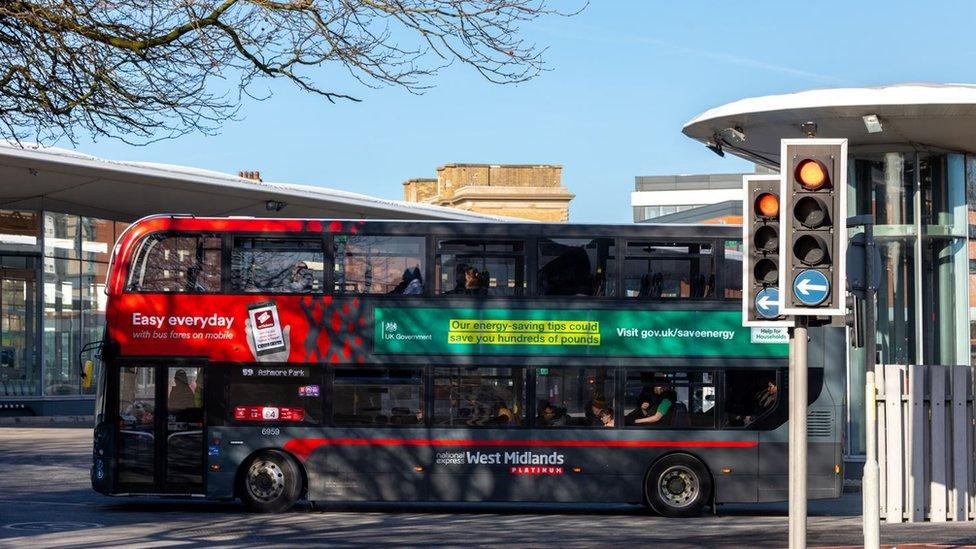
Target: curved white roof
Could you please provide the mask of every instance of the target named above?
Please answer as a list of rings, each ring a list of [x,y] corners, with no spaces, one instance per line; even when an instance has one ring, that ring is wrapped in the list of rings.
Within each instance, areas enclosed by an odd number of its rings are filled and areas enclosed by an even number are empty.
[[[719,137],[725,141],[727,151],[752,160],[768,159],[778,161],[778,141],[783,138],[804,137],[799,125],[810,120],[818,125],[817,137],[848,138],[852,148],[865,145],[896,145],[968,152],[976,152],[976,85],[910,83],[878,87],[821,89],[785,94],[748,98],[710,109],[692,119],[684,125],[683,133],[704,143]],[[875,113],[880,119],[883,127],[882,133],[868,133],[861,117]],[[739,128],[745,136],[745,141],[735,140],[727,128]]]
[[[275,217],[406,219],[487,221],[517,221],[512,219],[433,205],[386,199],[318,186],[255,181],[224,173],[170,164],[107,160],[70,150],[27,143],[18,144],[0,141],[0,200],[7,209],[32,208],[82,213],[114,219],[139,218],[153,213],[172,212],[211,216],[244,215]],[[280,211],[268,211],[265,204],[270,200],[283,202],[287,205]]]

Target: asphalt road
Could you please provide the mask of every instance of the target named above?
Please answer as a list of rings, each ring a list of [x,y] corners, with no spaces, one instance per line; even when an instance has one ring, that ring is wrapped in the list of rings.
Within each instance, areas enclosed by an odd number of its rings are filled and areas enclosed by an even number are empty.
[[[639,507],[620,505],[354,504],[307,505],[291,513],[273,516],[248,514],[237,504],[141,498],[107,498],[89,490],[90,430],[70,428],[0,428],[0,547],[142,547],[206,545],[227,547],[256,546],[338,545],[564,547],[614,546],[639,547],[663,544],[669,547],[785,547],[787,540],[787,512],[785,505],[721,506],[717,515],[681,520],[652,516]],[[812,547],[860,544],[859,494],[849,494],[837,501],[811,502],[808,541]],[[885,544],[906,543],[976,544],[976,523],[883,525],[882,540]]]

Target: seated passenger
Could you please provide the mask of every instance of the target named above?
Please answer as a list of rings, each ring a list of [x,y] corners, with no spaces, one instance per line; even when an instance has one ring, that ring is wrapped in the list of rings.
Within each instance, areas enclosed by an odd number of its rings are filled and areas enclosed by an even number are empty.
[[[518,423],[514,413],[504,404],[497,404],[492,409],[490,417],[484,423],[485,425],[498,426],[517,426]]]
[[[307,265],[304,261],[298,261],[292,266],[290,279],[287,284],[285,290],[291,292],[306,292],[312,290],[314,277]]]
[[[755,419],[764,414],[774,406],[777,398],[777,387],[773,380],[768,380],[764,389],[760,390],[754,397],[754,408],[752,414],[744,416],[743,421],[745,425],[752,423]]]
[[[642,419],[650,417],[654,414],[651,411],[651,398],[644,393],[642,393],[638,400],[638,407],[625,415],[625,425],[630,426],[636,425],[638,419]]]
[[[410,278],[406,287],[403,292],[404,295],[419,295],[423,294],[423,285],[422,276],[418,265],[411,270]]]
[[[443,293],[448,294],[467,294],[468,272],[474,268],[464,263],[458,263],[455,267],[455,282],[454,287],[450,290]]]
[[[190,387],[187,372],[181,368],[176,371],[174,375],[173,384],[169,392],[167,404],[169,412],[177,412],[185,409],[194,407],[194,396],[193,389]]]
[[[609,408],[603,408],[599,413],[599,418],[603,427],[611,428],[615,426],[614,416],[613,411]]]
[[[487,274],[487,270],[484,275],[472,266],[465,271],[465,294],[472,295],[483,295],[487,293],[487,281],[485,275]]]
[[[674,414],[674,405],[677,399],[675,392],[663,384],[655,384],[650,392],[642,392],[638,399],[639,406],[627,415],[626,425],[648,425],[653,424],[670,425]]]
[[[599,415],[601,411],[606,408],[606,402],[602,397],[596,396],[586,404],[584,409],[585,413],[584,425],[589,426],[602,426],[603,423]]]
[[[539,413],[538,422],[539,426],[544,427],[561,427],[567,425],[567,415],[565,409],[557,407],[551,403],[545,402],[541,408]]]

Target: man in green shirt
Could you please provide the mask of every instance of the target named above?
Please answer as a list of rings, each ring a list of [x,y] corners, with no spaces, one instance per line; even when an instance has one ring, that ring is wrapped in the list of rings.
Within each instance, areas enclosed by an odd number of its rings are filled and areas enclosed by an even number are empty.
[[[638,407],[628,414],[625,419],[625,425],[646,425],[653,424],[670,425],[674,410],[673,406],[676,401],[676,393],[663,384],[655,384],[650,392],[643,391],[638,399]]]

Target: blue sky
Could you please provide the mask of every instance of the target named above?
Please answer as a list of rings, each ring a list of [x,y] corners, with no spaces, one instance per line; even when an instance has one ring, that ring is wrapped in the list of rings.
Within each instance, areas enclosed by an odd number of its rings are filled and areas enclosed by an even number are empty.
[[[241,121],[228,122],[217,136],[192,135],[137,148],[113,140],[81,141],[76,149],[105,158],[173,163],[233,173],[243,169],[260,170],[265,180],[319,185],[389,198],[402,198],[402,181],[415,177],[434,177],[436,167],[449,162],[562,164],[564,185],[577,195],[571,207],[571,222],[630,223],[629,195],[636,175],[749,171],[752,165],[734,158],[720,158],[680,133],[684,123],[708,108],[746,97],[828,87],[866,86],[905,82],[976,82],[973,70],[976,48],[971,38],[976,2],[726,2],[594,0],[582,14],[569,18],[546,18],[525,27],[525,36],[549,48],[545,56],[550,70],[529,83],[504,86],[490,84],[471,69],[456,64],[438,75],[435,88],[418,97],[396,87],[367,91],[349,79],[335,79],[334,89],[360,96],[364,102],[331,104],[285,85],[265,83],[275,96],[265,101],[244,103]],[[570,2],[552,0],[556,7]]]

